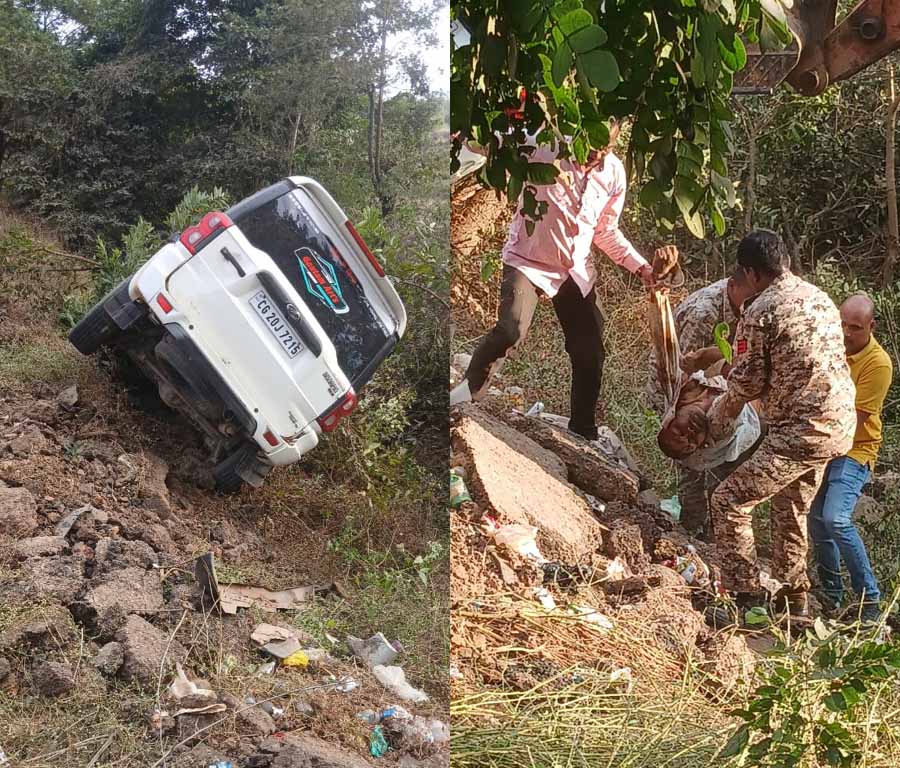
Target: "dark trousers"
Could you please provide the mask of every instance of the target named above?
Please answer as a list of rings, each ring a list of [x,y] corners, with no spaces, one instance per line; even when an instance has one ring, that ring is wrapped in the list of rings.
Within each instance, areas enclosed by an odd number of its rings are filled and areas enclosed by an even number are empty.
[[[593,439],[597,436],[595,412],[600,390],[604,357],[603,338],[604,323],[594,288],[585,298],[574,281],[569,277],[552,301],[565,337],[565,347],[571,361],[572,379],[569,426],[572,431]],[[504,264],[502,278],[500,304],[497,323],[482,341],[473,354],[466,376],[473,399],[477,400],[486,393],[492,376],[501,361],[526,338],[539,298],[538,289],[517,269]]]

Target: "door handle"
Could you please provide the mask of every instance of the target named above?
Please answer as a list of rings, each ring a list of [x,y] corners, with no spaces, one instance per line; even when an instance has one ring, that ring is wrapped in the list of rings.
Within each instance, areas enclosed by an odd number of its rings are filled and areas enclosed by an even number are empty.
[[[233,254],[229,251],[227,247],[223,247],[220,251],[227,262],[228,261],[234,267],[241,279],[247,275]]]

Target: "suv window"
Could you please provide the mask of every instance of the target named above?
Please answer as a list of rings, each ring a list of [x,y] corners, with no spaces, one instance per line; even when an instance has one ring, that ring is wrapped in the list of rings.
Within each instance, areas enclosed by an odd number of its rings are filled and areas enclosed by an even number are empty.
[[[268,202],[239,219],[238,226],[252,244],[269,255],[299,293],[335,346],[340,366],[351,382],[356,382],[359,375],[383,348],[389,337],[389,332],[366,297],[363,287],[329,236],[319,228],[293,194],[289,193]]]

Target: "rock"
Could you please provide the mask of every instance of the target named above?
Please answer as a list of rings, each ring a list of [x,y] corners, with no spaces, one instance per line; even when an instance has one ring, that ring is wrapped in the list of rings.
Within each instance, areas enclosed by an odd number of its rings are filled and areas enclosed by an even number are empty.
[[[26,426],[24,431],[8,443],[8,447],[15,457],[24,457],[41,453],[47,450],[49,443],[47,439],[36,425],[30,424]]]
[[[132,567],[146,570],[158,564],[158,557],[150,545],[142,541],[132,541],[125,539],[104,537],[98,541],[95,548],[95,561],[102,571],[107,572]]]
[[[140,477],[140,494],[145,506],[162,517],[169,517],[172,513],[172,506],[166,481],[169,471],[168,464],[159,457],[147,452],[143,457],[143,471]]]
[[[648,597],[648,602],[656,607],[654,614],[648,618],[647,624],[657,642],[676,658],[683,658],[692,653],[698,639],[705,630],[705,621],[686,598],[675,597],[667,591],[662,599],[654,599],[655,590]]]
[[[62,554],[68,547],[68,543],[64,538],[57,536],[40,536],[32,538],[26,539],[17,542],[15,546],[16,554],[21,558],[35,557]]]
[[[78,541],[72,547],[72,553],[73,555],[81,558],[86,561],[92,561],[94,558],[94,552],[90,545],[84,542]]]
[[[634,573],[640,573],[650,562],[649,556],[644,552],[641,528],[637,525],[619,521],[610,524],[610,530],[605,538],[604,551],[611,558],[622,557]]]
[[[79,398],[78,388],[76,384],[72,384],[61,391],[56,398],[56,402],[65,410],[71,410],[78,404]]]
[[[119,605],[113,605],[97,614],[91,611],[85,606],[85,615],[80,618],[82,622],[89,623],[92,617],[100,639],[107,640],[114,639],[120,630],[125,626],[128,616],[124,609]]]
[[[110,642],[102,647],[93,661],[94,666],[102,673],[111,677],[117,674],[124,660],[124,648],[119,642]]]
[[[569,481],[586,492],[606,502],[617,500],[636,504],[639,491],[639,479],[637,474],[612,460],[586,439],[553,425],[542,419],[515,415],[510,418],[510,424],[561,459],[567,468]]]
[[[199,744],[177,758],[173,764],[173,768],[209,768],[227,760],[227,756],[203,744]]]
[[[84,559],[73,556],[60,556],[51,558],[30,558],[24,562],[23,569],[26,573],[31,593],[37,597],[54,599],[66,605],[73,603],[81,590],[84,582]]]
[[[36,501],[31,492],[24,488],[16,488],[0,487],[0,531],[14,538],[22,538],[30,536],[38,527],[39,523],[36,512]]]
[[[81,516],[89,507],[83,506],[71,511],[56,523],[54,534],[59,537],[67,537],[73,527],[78,521]]]
[[[41,694],[48,697],[60,697],[75,688],[74,670],[68,665],[56,662],[45,662],[36,666],[32,673],[32,682]]]
[[[130,525],[124,527],[123,532],[128,538],[139,540],[147,544],[155,551],[162,554],[173,554],[178,550],[167,528],[159,523],[150,523],[132,526]]]
[[[4,657],[0,656],[0,683],[2,683],[5,679],[11,672],[11,665],[9,661]]]
[[[286,733],[282,739],[268,739],[259,746],[261,750],[277,753],[271,764],[271,768],[371,768],[370,763],[360,756],[335,745],[312,736],[293,733]]]
[[[700,666],[713,679],[708,682],[717,693],[727,693],[740,684],[747,685],[752,682],[755,665],[755,656],[741,635],[735,633],[728,635],[718,633],[700,647],[706,659]]]
[[[37,647],[57,647],[66,643],[75,636],[75,627],[71,614],[64,607],[50,605],[38,609],[10,626],[0,634],[0,650],[13,649],[24,650]]]
[[[162,609],[165,604],[159,577],[155,572],[133,567],[129,567],[105,573],[99,580],[92,581],[82,600],[98,615],[114,606],[121,606],[126,613],[147,614],[154,613]]]
[[[582,562],[589,559],[602,541],[601,528],[585,499],[566,481],[565,467],[557,457],[530,439],[468,404],[459,409],[461,413],[453,430],[454,449],[467,453],[466,465],[471,469],[470,491],[485,501],[502,523],[519,523],[538,527],[538,546],[545,557],[564,562]]]
[[[212,726],[221,718],[221,714],[185,714],[177,717],[177,737],[188,745],[195,744],[209,737]],[[197,768],[208,768],[208,763]]]
[[[122,451],[114,444],[108,442],[95,439],[89,439],[79,442],[80,455],[87,460],[98,460],[107,464],[115,464]]]
[[[276,726],[272,717],[259,706],[255,706],[248,709],[238,710],[237,717],[241,724],[250,729],[253,733],[258,735],[267,736],[273,733],[277,730]]]
[[[176,639],[169,642],[169,638],[158,629],[139,616],[129,615],[124,626],[116,635],[116,640],[124,646],[124,660],[119,672],[120,676],[126,680],[135,680],[147,686],[155,685],[161,672],[163,680],[168,680],[174,669],[175,663],[186,659],[186,651]]]
[[[663,590],[670,591],[674,594],[679,595],[687,595],[689,591],[688,586],[682,576],[674,570],[660,564],[652,563],[644,569],[644,575],[649,578],[654,577],[658,578],[658,587]]]

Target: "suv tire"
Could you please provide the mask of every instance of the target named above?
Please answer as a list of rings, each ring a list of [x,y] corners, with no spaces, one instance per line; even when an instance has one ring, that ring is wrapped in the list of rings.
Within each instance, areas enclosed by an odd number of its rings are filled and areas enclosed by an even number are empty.
[[[248,441],[242,444],[225,459],[219,463],[213,468],[216,490],[223,494],[232,494],[237,492],[245,482],[254,487],[259,487],[265,478],[272,470],[272,465],[260,460],[258,456],[259,449],[255,444]]]
[[[96,353],[100,347],[108,344],[115,339],[120,332],[119,327],[106,310],[105,303],[114,297],[119,305],[131,302],[129,295],[129,287],[131,275],[115,287],[99,302],[73,327],[68,336],[69,340],[82,355],[90,355]]]

